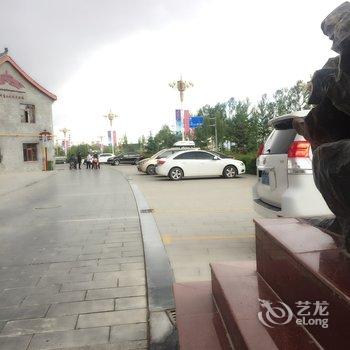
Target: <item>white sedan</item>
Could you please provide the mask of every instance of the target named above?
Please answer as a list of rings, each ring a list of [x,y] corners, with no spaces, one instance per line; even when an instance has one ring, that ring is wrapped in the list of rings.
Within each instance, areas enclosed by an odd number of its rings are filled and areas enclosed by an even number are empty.
[[[108,158],[114,157],[115,155],[111,153],[101,153],[100,155],[99,153],[98,159],[99,157],[99,162],[102,163],[107,163]]]
[[[226,178],[233,178],[241,174],[245,173],[245,164],[238,160],[230,158],[221,158],[217,154],[207,151],[195,150],[179,151],[167,158],[158,159],[158,163],[156,169],[156,173],[159,175],[166,176],[175,181],[180,180],[185,177],[197,177],[218,176],[222,176]]]

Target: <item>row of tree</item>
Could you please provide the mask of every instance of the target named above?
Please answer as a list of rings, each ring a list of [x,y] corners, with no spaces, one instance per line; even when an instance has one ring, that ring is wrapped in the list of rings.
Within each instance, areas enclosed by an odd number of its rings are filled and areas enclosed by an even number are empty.
[[[294,111],[309,108],[307,103],[309,94],[307,84],[302,81],[297,81],[295,85],[290,88],[277,89],[270,99],[265,93],[256,104],[252,104],[249,99],[239,100],[232,98],[225,102],[218,103],[214,106],[206,105],[199,109],[197,115],[204,116],[204,122],[202,126],[198,127],[192,137],[198,146],[204,148],[216,148],[222,150],[226,149],[236,153],[244,153],[255,152],[260,144],[263,142],[271,131],[269,121],[273,118]],[[148,154],[154,154],[159,150],[165,148],[170,147],[177,141],[181,139],[181,135],[177,134],[171,130],[168,125],[163,125],[157,134],[153,136],[151,132],[147,139],[144,135],[140,137],[137,144],[129,144],[126,134],[122,138],[120,144],[116,150],[118,152],[138,152]],[[69,154],[75,154],[80,151],[84,157],[91,149],[99,151],[98,146],[94,145],[83,144],[69,148]],[[111,152],[111,147],[109,146],[104,148],[104,152]],[[215,145],[216,140],[215,133],[215,127],[217,135],[217,145]]]
[[[197,114],[204,117],[204,124],[196,129],[193,138],[198,146],[204,148],[209,148],[228,149],[234,152],[242,153],[255,152],[260,144],[263,142],[271,131],[269,121],[273,118],[294,111],[309,108],[307,103],[309,94],[307,84],[302,81],[297,81],[295,85],[290,88],[283,88],[275,91],[270,99],[265,93],[256,104],[252,104],[249,99],[239,100],[232,98],[225,102],[218,103],[214,106],[206,105],[199,109]],[[181,135],[175,133],[165,124],[154,137],[151,133],[147,139],[143,135],[139,140],[140,149],[146,151],[146,153],[153,153],[163,148],[172,146],[174,142],[181,139]],[[215,127],[217,135],[215,136]],[[215,144],[217,138],[217,146]]]

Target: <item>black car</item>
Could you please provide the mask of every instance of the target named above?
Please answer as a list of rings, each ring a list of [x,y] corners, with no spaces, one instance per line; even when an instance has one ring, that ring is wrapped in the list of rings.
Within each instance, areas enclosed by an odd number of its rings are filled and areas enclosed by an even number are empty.
[[[114,157],[108,158],[107,163],[111,165],[128,164],[132,164],[136,165],[138,161],[139,161],[144,158],[140,154],[132,153],[127,153],[123,154],[120,154]]]

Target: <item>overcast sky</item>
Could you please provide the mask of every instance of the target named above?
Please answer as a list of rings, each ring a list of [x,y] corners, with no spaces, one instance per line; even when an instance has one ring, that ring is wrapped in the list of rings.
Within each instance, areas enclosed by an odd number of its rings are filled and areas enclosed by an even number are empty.
[[[54,106],[54,127],[57,133],[63,126],[71,129],[72,139],[76,142],[97,140],[99,135],[105,135],[109,125],[103,117],[110,109],[119,116],[115,123],[115,128],[119,137],[126,133],[130,141],[136,141],[139,136],[158,131],[163,124],[174,125],[175,111],[179,104],[177,92],[168,86],[169,82],[176,80],[182,75],[184,79],[192,81],[195,86],[186,92],[185,106],[194,112],[203,105],[226,101],[229,97],[243,98],[248,97],[254,102],[265,92],[270,94],[278,88],[290,86],[299,79],[307,80],[314,71],[320,68],[333,53],[329,39],[321,33],[320,22],[342,1],[326,0],[265,0],[236,1],[232,0],[54,0],[0,0],[0,47],[8,47],[11,57],[37,81],[59,97]]]

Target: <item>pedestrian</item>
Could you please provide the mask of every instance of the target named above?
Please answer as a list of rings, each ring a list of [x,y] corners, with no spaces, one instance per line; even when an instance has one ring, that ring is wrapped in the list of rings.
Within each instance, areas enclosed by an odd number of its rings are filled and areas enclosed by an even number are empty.
[[[100,164],[98,159],[98,155],[95,153],[93,156],[93,169],[100,169]]]
[[[90,153],[87,155],[86,162],[86,169],[91,169],[92,167],[92,156]]]
[[[77,157],[77,162],[79,169],[80,171],[81,169],[81,165],[82,157],[80,152],[78,152]]]

